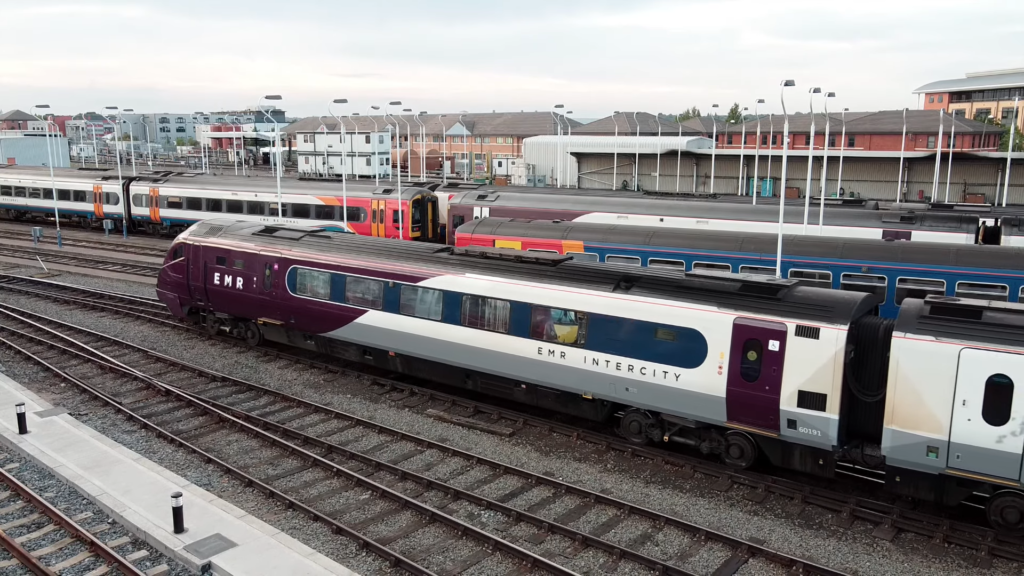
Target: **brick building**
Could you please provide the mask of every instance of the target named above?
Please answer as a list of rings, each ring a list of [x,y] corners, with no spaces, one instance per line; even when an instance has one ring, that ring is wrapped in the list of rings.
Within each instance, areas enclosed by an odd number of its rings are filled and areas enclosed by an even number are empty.
[[[923,85],[912,92],[921,98],[921,107],[926,110],[944,110],[957,116],[982,121],[988,118],[993,118],[1006,125],[1014,116],[1014,98],[1018,97],[1018,108],[1016,114],[1018,129],[1024,129],[1024,117],[1021,113],[1024,108],[1024,69],[1012,69],[969,73],[962,78],[936,81]]]

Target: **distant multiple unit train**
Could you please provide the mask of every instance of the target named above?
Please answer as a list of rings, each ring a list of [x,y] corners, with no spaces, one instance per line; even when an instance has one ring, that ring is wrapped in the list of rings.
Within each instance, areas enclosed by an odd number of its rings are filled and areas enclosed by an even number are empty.
[[[878,317],[876,299],[864,292],[820,289],[791,279],[573,261],[570,256],[479,247],[445,247],[389,241],[316,229],[211,219],[192,227],[173,242],[158,281],[158,296],[176,316],[240,336],[254,345],[268,339],[602,422],[616,423],[622,436],[634,442],[675,442],[691,446],[742,469],[761,459],[777,466],[830,477],[840,461],[884,472],[886,488],[902,495],[954,504],[975,493],[988,494],[988,520],[999,530],[1024,534],[1024,385],[1024,305],[942,296],[903,299],[896,320]]]

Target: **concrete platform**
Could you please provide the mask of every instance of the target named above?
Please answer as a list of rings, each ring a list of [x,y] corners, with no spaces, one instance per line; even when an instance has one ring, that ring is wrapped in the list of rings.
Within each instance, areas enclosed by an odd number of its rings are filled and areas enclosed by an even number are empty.
[[[5,375],[0,374],[0,442],[56,474],[107,512],[127,529],[165,554],[198,571],[203,564],[210,563],[214,574],[225,576],[274,575],[304,576],[355,575],[351,571],[251,515],[111,440],[50,405]],[[172,534],[170,495],[176,491],[183,491],[186,532],[180,535]],[[15,404],[25,401],[29,434],[17,435]]]

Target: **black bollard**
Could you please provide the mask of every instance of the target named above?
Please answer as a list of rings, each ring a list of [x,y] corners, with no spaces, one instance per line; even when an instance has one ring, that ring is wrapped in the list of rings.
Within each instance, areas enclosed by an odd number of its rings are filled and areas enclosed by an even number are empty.
[[[173,530],[174,534],[181,534],[187,530],[184,526],[182,492],[175,492],[171,494],[172,502],[172,508]]]
[[[18,427],[18,431],[19,435],[24,435],[28,433],[26,412],[25,405],[23,402],[16,404],[16,410]]]

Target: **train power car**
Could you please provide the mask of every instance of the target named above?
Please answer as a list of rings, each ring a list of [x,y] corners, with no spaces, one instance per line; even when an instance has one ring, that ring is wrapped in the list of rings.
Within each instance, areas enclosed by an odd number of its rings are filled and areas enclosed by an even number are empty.
[[[988,494],[989,521],[1001,531],[1024,533],[1024,486],[1021,482],[1024,409],[1024,324],[1024,308],[1016,304],[943,297],[904,302],[896,321],[875,316],[876,302],[867,293],[820,289],[784,279],[576,262],[565,256],[487,248],[458,248],[396,242],[307,228],[212,219],[193,226],[173,242],[158,280],[158,296],[179,318],[204,323],[210,331],[228,331],[255,345],[270,340],[482,392],[496,397],[616,424],[621,435],[632,442],[678,442],[718,456],[734,467],[748,467],[760,458],[780,467],[831,477],[840,461],[884,472],[888,488],[901,494],[953,504],[972,494]]]
[[[782,276],[810,285],[841,290],[867,292],[876,296],[882,316],[895,318],[904,299],[940,295],[999,301],[1024,302],[1024,249],[1011,246],[986,246],[923,242],[902,242],[851,238],[790,235],[783,238]],[[577,260],[672,268],[678,270],[702,270],[776,276],[776,235],[750,232],[725,232],[639,226],[617,226],[562,221],[491,218],[469,221],[456,231],[454,245],[508,248],[568,255]]]

